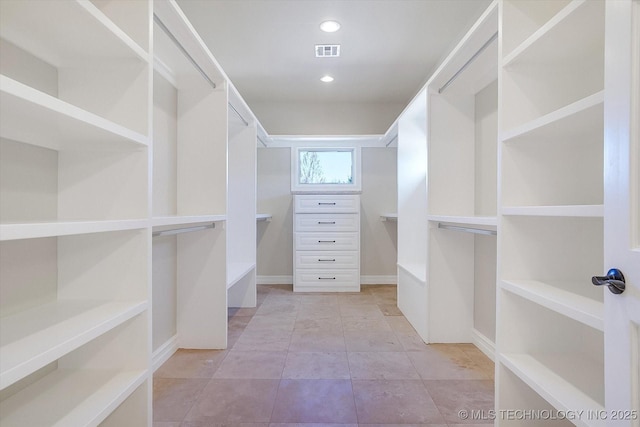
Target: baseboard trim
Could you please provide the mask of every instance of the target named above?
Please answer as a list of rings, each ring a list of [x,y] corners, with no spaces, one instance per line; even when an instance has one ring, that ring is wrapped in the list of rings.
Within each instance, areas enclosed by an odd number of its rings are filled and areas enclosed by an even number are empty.
[[[279,284],[288,285],[293,284],[293,275],[269,275],[271,276],[257,275],[256,278],[256,283],[259,285],[272,285]]]
[[[153,373],[172,356],[178,349],[178,339],[177,335],[174,335],[157,349],[152,355],[152,361]]]
[[[397,285],[397,275],[361,275],[360,280],[361,285]]]
[[[472,330],[472,334],[473,344],[477,347],[488,357],[495,362],[495,344],[487,337],[474,328]]]

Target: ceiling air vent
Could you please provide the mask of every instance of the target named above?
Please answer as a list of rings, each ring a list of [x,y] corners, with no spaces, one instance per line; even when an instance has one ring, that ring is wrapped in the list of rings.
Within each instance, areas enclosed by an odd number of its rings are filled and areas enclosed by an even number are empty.
[[[316,57],[340,57],[340,45],[315,45]]]

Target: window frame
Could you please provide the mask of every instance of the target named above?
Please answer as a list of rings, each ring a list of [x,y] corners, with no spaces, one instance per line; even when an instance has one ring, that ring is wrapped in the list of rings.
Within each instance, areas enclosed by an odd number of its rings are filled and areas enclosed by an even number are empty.
[[[361,193],[361,151],[360,147],[353,147],[318,146],[314,147],[291,147],[291,192],[295,193]],[[329,151],[352,152],[352,183],[346,184],[308,184],[299,182],[300,172],[300,167],[299,160],[301,151]]]

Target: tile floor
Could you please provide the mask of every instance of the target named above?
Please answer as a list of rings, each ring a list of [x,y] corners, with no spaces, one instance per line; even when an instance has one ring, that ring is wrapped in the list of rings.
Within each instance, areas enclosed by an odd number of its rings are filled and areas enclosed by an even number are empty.
[[[154,373],[154,427],[203,427],[207,426],[294,427],[302,424],[329,425],[344,427],[383,425],[473,426],[469,420],[461,420],[457,413],[462,409],[488,412],[493,406],[493,363],[472,344],[425,345],[397,308],[395,286],[363,286],[360,294],[294,294],[289,286],[258,286],[258,307],[250,309],[229,309],[229,345],[227,350],[180,350]]]

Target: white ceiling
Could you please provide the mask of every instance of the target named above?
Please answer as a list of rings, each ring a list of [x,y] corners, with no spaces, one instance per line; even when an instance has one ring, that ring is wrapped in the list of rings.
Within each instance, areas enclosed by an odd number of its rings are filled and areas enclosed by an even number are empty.
[[[355,133],[371,134],[384,132],[424,83],[438,64],[470,27],[489,4],[491,0],[176,0],[250,107],[269,133],[283,133],[334,134],[349,127],[342,122],[348,121],[350,110],[372,108],[371,124],[363,120],[363,111],[353,111],[353,120],[359,120],[360,124]],[[305,111],[317,118],[324,105],[326,116],[322,128],[314,127],[292,126],[287,111],[295,111],[297,120],[303,122]],[[341,44],[341,58],[315,58],[315,44]],[[337,20],[343,26],[337,33],[323,33],[318,24],[327,19]],[[332,115],[330,110],[341,104],[355,106]],[[318,80],[325,74],[331,74],[336,80],[328,84]],[[287,120],[295,132],[287,132]]]

